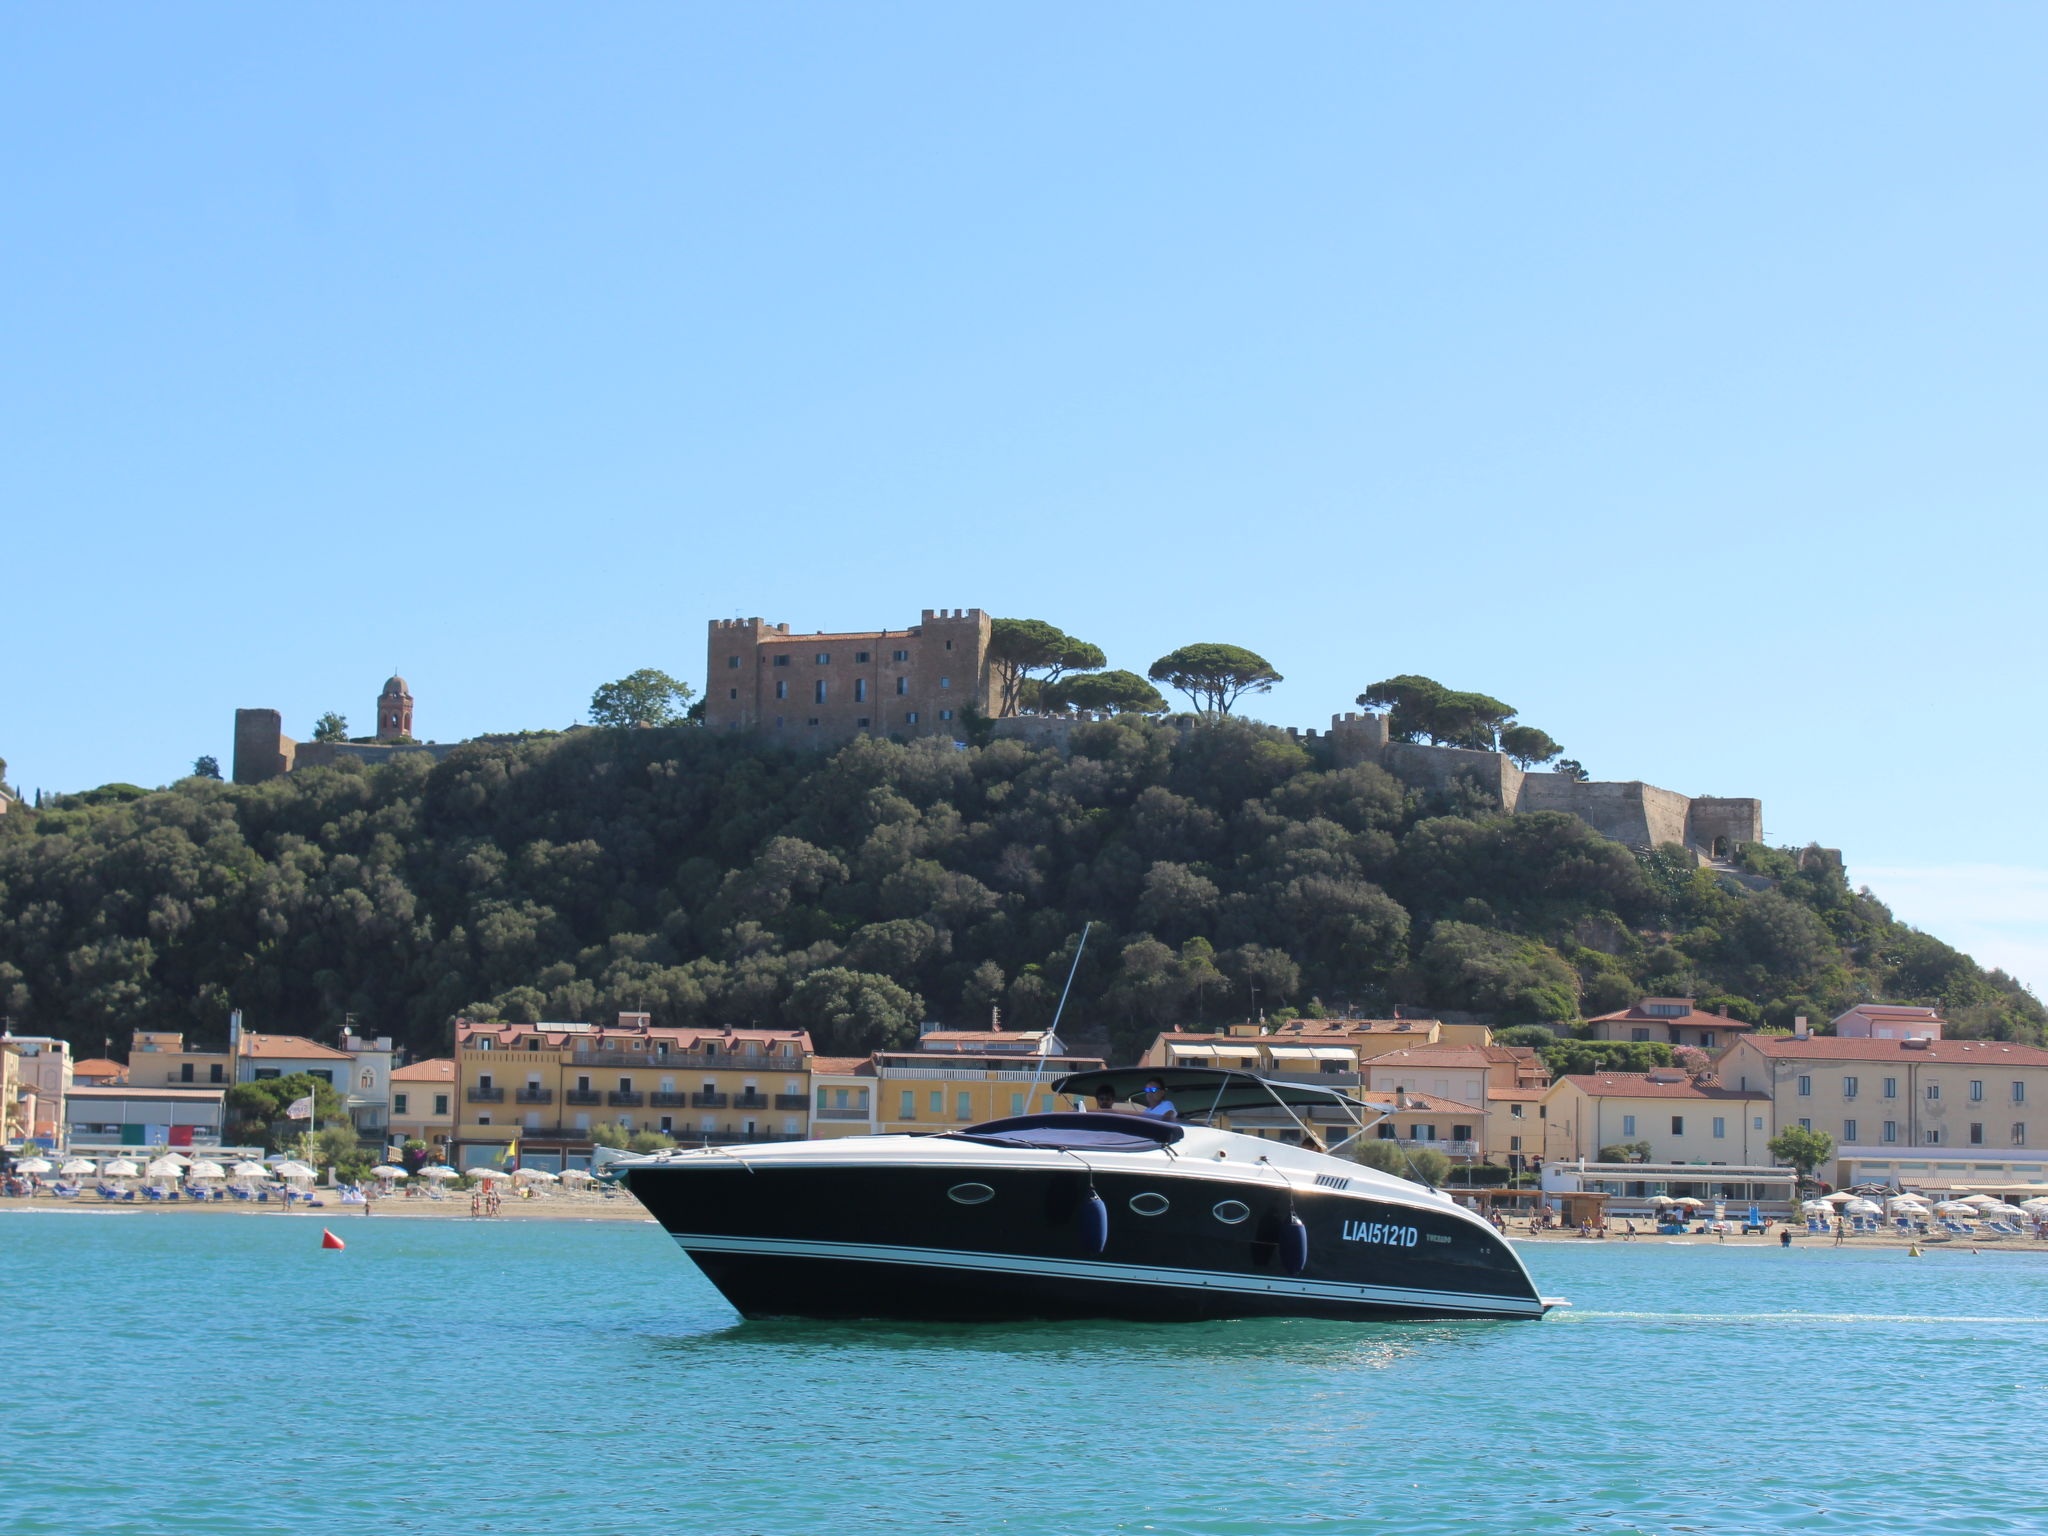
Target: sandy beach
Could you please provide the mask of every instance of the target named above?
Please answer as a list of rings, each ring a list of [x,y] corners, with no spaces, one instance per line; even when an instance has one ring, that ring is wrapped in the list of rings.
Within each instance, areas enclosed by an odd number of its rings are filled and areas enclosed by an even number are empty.
[[[105,1211],[129,1214],[171,1215],[200,1212],[256,1217],[278,1216],[315,1218],[328,1225],[390,1217],[418,1217],[438,1219],[652,1221],[638,1202],[624,1195],[615,1198],[542,1196],[531,1199],[503,1198],[495,1215],[472,1218],[469,1200],[465,1193],[439,1200],[394,1198],[372,1201],[367,1218],[364,1205],[340,1204],[330,1196],[318,1207],[296,1204],[289,1208],[275,1203],[231,1202],[106,1202],[95,1198],[69,1199],[0,1197],[0,1211],[33,1209],[40,1211]]]
[[[1850,1235],[1838,1243],[1833,1235],[1811,1234],[1795,1227],[1791,1247],[1803,1249],[1863,1249],[1880,1248],[1907,1249],[1916,1245],[1925,1254],[1947,1251],[1988,1253],[2003,1251],[2048,1254],[2048,1241],[2035,1238],[2003,1237],[1911,1236],[1894,1232]],[[1604,1238],[1583,1238],[1575,1231],[1552,1230],[1532,1235],[1523,1231],[1509,1231],[1509,1239],[1516,1243],[1561,1243],[1579,1245],[1642,1243],[1684,1247],[1750,1246],[1781,1247],[1778,1229],[1774,1228],[1768,1236],[1695,1234],[1669,1235],[1639,1234],[1631,1239],[1611,1232]]]

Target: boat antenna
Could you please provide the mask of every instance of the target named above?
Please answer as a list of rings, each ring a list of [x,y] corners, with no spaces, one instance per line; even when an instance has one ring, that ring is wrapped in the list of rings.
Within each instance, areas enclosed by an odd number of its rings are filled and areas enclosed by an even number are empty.
[[[1027,1105],[1038,1084],[1069,995],[1092,925],[1092,920],[1087,920],[1084,924],[1068,976],[1052,1021],[1042,1036],[1037,1054],[1038,1062],[1026,1091]]]

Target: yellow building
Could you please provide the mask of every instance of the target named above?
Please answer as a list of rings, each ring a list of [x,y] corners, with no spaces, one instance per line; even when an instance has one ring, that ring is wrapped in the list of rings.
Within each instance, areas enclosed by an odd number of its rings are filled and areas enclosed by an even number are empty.
[[[183,1032],[135,1030],[132,1038],[128,1066],[128,1085],[139,1087],[196,1086],[225,1087],[235,1082],[233,1059],[226,1050],[204,1050],[188,1048]]]
[[[1658,1164],[1702,1163],[1765,1165],[1771,1161],[1767,1145],[1773,1134],[1771,1095],[1761,1091],[1726,1087],[1711,1078],[1698,1080],[1675,1068],[1648,1072],[1569,1075],[1555,1080],[1543,1097],[1544,1160],[1600,1161],[1602,1148],[1645,1141],[1649,1151],[1641,1161]]]
[[[516,1138],[522,1160],[543,1165],[587,1157],[597,1125],[620,1125],[631,1131],[659,1131],[685,1144],[704,1145],[804,1139],[809,1130],[811,1041],[804,1031],[655,1028],[645,1013],[623,1013],[614,1027],[579,1023],[507,1024],[457,1020],[455,1057],[456,1124],[450,1161],[464,1167],[497,1158]]]
[[[29,1135],[27,1116],[22,1105],[20,1079],[18,1068],[19,1050],[10,1039],[0,1037],[0,1142],[16,1142]]]
[[[397,1140],[421,1140],[431,1148],[446,1148],[455,1133],[456,1068],[453,1058],[434,1058],[391,1070],[389,1082],[389,1106],[387,1120],[390,1135]]]
[[[811,1064],[812,1105],[811,1112],[811,1135],[815,1140],[875,1134],[876,1078],[873,1057],[813,1057]]]
[[[937,1130],[1017,1115],[1083,1107],[1061,1101],[1050,1085],[1065,1074],[1102,1069],[1100,1058],[1058,1057],[1038,1058],[997,1051],[976,1055],[951,1050],[943,1052],[877,1052],[872,1059],[876,1102],[875,1129],[882,1134]]]

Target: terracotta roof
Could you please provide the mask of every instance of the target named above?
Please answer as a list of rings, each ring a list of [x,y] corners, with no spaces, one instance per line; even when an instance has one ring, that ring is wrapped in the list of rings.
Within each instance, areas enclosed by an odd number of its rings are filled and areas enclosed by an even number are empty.
[[[1549,1090],[1542,1087],[1502,1087],[1489,1085],[1487,1093],[1488,1100],[1514,1100],[1529,1101],[1540,1100]]]
[[[1296,1019],[1273,1025],[1273,1034],[1317,1033],[1341,1035],[1376,1034],[1424,1034],[1441,1022],[1434,1019],[1397,1020],[1393,1019]]]
[[[1668,1080],[1657,1080],[1650,1074],[1603,1073],[1590,1075],[1570,1074],[1559,1081],[1573,1085],[1592,1097],[1615,1097],[1708,1100],[1768,1100],[1770,1095],[1760,1091],[1747,1091],[1727,1088],[1715,1082],[1701,1084],[1682,1074],[1657,1074]]]
[[[1394,1111],[1397,1115],[1418,1112],[1437,1114],[1468,1114],[1481,1117],[1486,1113],[1483,1107],[1429,1094],[1410,1091],[1401,1096],[1407,1102],[1394,1104]]]
[[[278,1059],[329,1059],[352,1060],[348,1053],[299,1036],[246,1033],[241,1036],[240,1051],[246,1057]]]
[[[1700,1011],[1689,998],[1653,998],[1643,998],[1629,1008],[1593,1017],[1586,1023],[1612,1023],[1617,1022],[1648,1023],[1705,1028],[1718,1028],[1741,1031],[1751,1030],[1757,1027],[1745,1021],[1717,1013]],[[1652,1004],[1683,1005],[1689,1011],[1679,1016],[1651,1014],[1644,1011],[1646,1005]]]
[[[810,1069],[813,1074],[860,1075],[872,1075],[873,1062],[869,1056],[843,1057],[814,1056],[811,1060]]]
[[[91,1058],[74,1063],[73,1069],[74,1077],[116,1077],[125,1080],[129,1069],[124,1065],[105,1058]]]
[[[450,1058],[435,1058],[414,1063],[393,1070],[390,1074],[392,1082],[434,1081],[453,1082],[455,1073],[455,1062]]]
[[[1931,1040],[1921,1044],[1891,1039],[1815,1035],[1803,1040],[1788,1036],[1752,1036],[1744,1043],[1770,1056],[1790,1059],[1962,1063],[2014,1066],[2048,1066],[2048,1049],[1988,1040]]]
[[[919,1036],[919,1040],[938,1040],[984,1042],[1012,1042],[1035,1041],[1042,1038],[1043,1031],[984,1030],[967,1031],[930,1031]]]
[[[1409,1065],[1483,1067],[1495,1062],[1513,1061],[1518,1062],[1524,1059],[1510,1048],[1472,1045],[1425,1045],[1389,1052],[1371,1058],[1364,1064],[1376,1069],[1387,1066]]]
[[[646,1042],[663,1041],[686,1050],[704,1042],[799,1043],[808,1054],[811,1040],[804,1031],[712,1028],[593,1026],[587,1029],[566,1029],[557,1024],[522,1024],[457,1019],[455,1032],[458,1044],[485,1037],[501,1048],[512,1048],[508,1042],[536,1037],[546,1041],[546,1050],[586,1042],[592,1049],[617,1050],[622,1042]]]

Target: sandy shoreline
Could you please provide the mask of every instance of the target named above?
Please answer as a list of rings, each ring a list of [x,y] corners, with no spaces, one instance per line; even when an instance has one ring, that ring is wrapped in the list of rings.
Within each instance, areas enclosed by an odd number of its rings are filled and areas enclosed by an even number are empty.
[[[497,1215],[472,1218],[467,1195],[440,1200],[395,1198],[373,1201],[368,1218],[362,1205],[343,1205],[328,1197],[322,1206],[295,1205],[288,1209],[275,1203],[231,1202],[104,1202],[97,1199],[64,1200],[47,1197],[0,1197],[0,1210],[101,1211],[128,1214],[170,1214],[201,1212],[258,1217],[281,1216],[316,1218],[329,1226],[388,1217],[418,1217],[438,1219],[652,1221],[645,1209],[629,1197],[566,1200],[560,1198],[502,1199]]]
[[[2048,1254],[2048,1241],[2032,1238],[1999,1237],[1911,1236],[1894,1232],[1852,1235],[1837,1244],[1833,1235],[1811,1234],[1795,1228],[1791,1248],[1842,1250],[1883,1248],[1903,1250],[1916,1246],[1925,1254],[1945,1251],[1989,1253],[2002,1251]],[[1644,1233],[1628,1239],[1610,1232],[1606,1239],[1581,1237],[1576,1231],[1550,1231],[1533,1235],[1523,1232],[1509,1232],[1510,1240],[1517,1244],[1540,1243],[1590,1244],[1595,1243],[1631,1243],[1702,1247],[1726,1246],[1783,1247],[1776,1229],[1767,1236],[1735,1235],[1720,1236],[1695,1233],[1665,1236]]]

